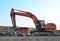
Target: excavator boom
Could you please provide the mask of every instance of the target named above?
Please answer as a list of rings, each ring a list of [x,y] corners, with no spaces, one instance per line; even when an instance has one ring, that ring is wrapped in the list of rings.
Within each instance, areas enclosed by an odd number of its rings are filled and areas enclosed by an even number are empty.
[[[18,15],[27,17],[32,18],[35,24],[36,24],[36,23],[38,20],[36,16],[29,12],[19,10],[21,11],[17,12],[14,12],[14,9],[12,8],[10,13],[13,26],[17,26],[16,25],[15,15]]]

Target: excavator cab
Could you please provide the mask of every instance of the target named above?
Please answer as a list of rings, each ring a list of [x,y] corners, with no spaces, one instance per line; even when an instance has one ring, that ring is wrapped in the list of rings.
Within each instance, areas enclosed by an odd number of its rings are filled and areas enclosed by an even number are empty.
[[[45,31],[45,21],[43,20],[38,20],[36,24],[36,30],[41,31]]]

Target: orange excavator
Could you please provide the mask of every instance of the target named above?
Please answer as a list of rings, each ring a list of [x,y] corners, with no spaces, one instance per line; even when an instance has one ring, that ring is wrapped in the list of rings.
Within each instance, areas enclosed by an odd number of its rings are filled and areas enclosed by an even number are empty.
[[[37,33],[41,32],[45,33],[43,32],[49,32],[51,31],[46,31],[46,29],[51,30],[56,30],[56,25],[53,23],[51,23],[45,24],[45,21],[43,20],[38,20],[38,19],[35,15],[31,13],[26,11],[18,10],[16,11],[20,11],[18,12],[13,11],[17,9],[13,9],[12,7],[10,14],[13,26],[14,27],[16,27],[16,24],[15,15],[18,15],[28,17],[32,19],[36,27],[36,30],[31,32],[39,32]]]

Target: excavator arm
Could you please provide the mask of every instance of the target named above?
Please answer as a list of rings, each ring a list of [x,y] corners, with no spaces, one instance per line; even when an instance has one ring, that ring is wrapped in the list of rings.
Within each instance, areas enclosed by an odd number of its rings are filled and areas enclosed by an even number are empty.
[[[14,9],[12,7],[10,14],[13,26],[17,26],[16,25],[15,15],[18,15],[28,17],[32,19],[33,19],[34,23],[35,24],[36,24],[38,20],[36,16],[29,12],[19,10],[21,11],[17,12],[14,12]]]

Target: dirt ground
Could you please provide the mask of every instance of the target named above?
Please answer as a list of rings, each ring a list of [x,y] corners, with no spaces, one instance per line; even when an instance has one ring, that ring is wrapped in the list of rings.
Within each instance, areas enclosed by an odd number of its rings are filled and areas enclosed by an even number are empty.
[[[60,41],[60,36],[45,36],[33,37],[32,36],[28,37],[29,36],[25,37],[19,37],[21,36],[17,37],[16,36],[8,37],[1,37],[0,35],[0,41]]]

